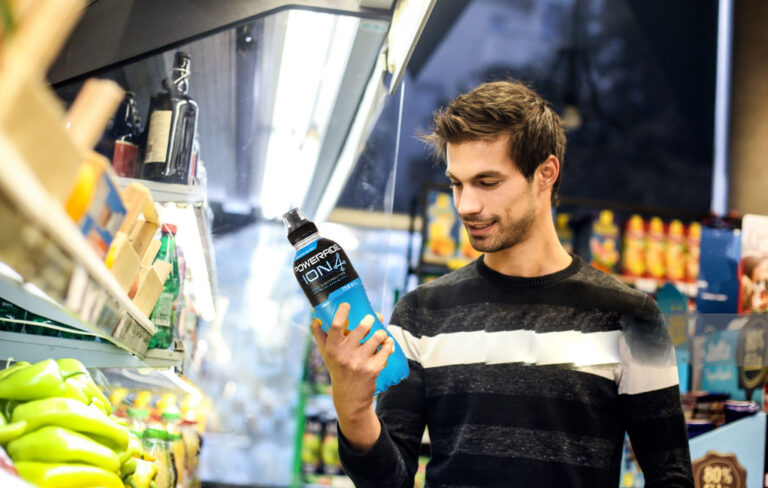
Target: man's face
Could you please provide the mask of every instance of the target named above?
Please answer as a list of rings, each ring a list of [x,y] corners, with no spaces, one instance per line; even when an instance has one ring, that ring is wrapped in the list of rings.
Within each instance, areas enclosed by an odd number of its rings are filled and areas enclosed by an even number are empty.
[[[508,136],[502,136],[491,142],[485,141],[469,141],[455,144],[449,143],[447,149],[447,166],[446,175],[452,183],[455,206],[468,232],[471,244],[478,251],[491,253],[512,247],[527,238],[536,218],[536,202],[533,191],[533,182],[529,182],[509,157],[508,150]]]

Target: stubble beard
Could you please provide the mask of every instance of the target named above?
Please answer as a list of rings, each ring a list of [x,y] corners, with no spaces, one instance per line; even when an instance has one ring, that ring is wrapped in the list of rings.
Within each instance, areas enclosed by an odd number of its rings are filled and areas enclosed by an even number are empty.
[[[531,198],[525,212],[520,218],[502,226],[501,222],[497,219],[496,222],[499,226],[498,232],[492,235],[481,237],[476,237],[469,234],[470,243],[475,250],[486,253],[492,253],[511,248],[523,241],[527,236],[535,221],[536,215],[536,211],[533,198]]]

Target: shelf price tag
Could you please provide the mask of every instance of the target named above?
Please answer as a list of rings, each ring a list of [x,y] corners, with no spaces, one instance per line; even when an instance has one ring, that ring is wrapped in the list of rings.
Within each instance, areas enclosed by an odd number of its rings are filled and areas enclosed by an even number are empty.
[[[693,462],[693,467],[695,486],[702,488],[746,488],[746,471],[740,464],[734,454],[721,454],[714,451],[709,451],[704,457],[698,459]]]

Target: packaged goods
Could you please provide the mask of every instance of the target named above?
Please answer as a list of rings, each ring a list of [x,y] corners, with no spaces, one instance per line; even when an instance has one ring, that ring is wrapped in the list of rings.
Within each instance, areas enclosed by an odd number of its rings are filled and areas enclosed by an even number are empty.
[[[336,242],[321,238],[315,225],[307,219],[300,210],[295,208],[283,216],[289,239],[297,251],[294,263],[294,273],[301,287],[314,309],[315,317],[319,319],[323,330],[328,332],[337,308],[342,303],[349,303],[350,309],[348,320],[350,330],[354,329],[366,315],[370,315],[376,320],[363,341],[368,340],[377,330],[384,330],[393,342],[394,351],[389,357],[386,365],[377,378],[376,389],[377,394],[398,383],[408,375],[408,367],[407,360],[401,348],[378,319],[371,306],[362,283],[345,252]]]
[[[632,215],[626,223],[623,241],[622,264],[623,274],[628,276],[637,277],[645,277],[646,269],[645,255],[646,249],[645,223],[640,215]]]
[[[171,346],[174,334],[174,328],[177,322],[176,307],[180,289],[180,284],[178,262],[175,240],[176,227],[170,224],[163,225],[161,247],[156,259],[167,262],[171,264],[171,272],[165,282],[162,292],[155,305],[149,318],[155,325],[157,330],[148,347],[165,349]]]
[[[591,255],[590,264],[604,272],[609,273],[613,273],[619,260],[619,233],[618,228],[614,223],[614,219],[613,212],[606,210],[600,212],[598,219],[594,222],[590,239],[590,251]]]
[[[647,234],[646,257],[646,263],[647,273],[649,277],[657,279],[664,279],[666,275],[665,257],[666,239],[665,226],[662,220],[658,217],[652,217],[649,222]]]
[[[685,253],[685,229],[681,221],[677,220],[672,220],[669,225],[667,237],[667,242],[665,250],[665,257],[666,279],[673,281],[683,281],[685,277],[685,268],[686,264]]]

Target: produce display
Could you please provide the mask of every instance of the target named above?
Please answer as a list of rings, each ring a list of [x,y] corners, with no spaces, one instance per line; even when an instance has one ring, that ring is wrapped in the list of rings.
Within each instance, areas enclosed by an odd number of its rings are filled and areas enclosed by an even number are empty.
[[[158,470],[155,460],[146,452],[138,435],[130,431],[122,420],[112,416],[112,406],[84,366],[75,359],[50,359],[33,364],[18,362],[0,371],[0,443],[12,461],[14,469],[22,479],[41,488],[95,487],[112,488],[164,488],[155,482]]]

